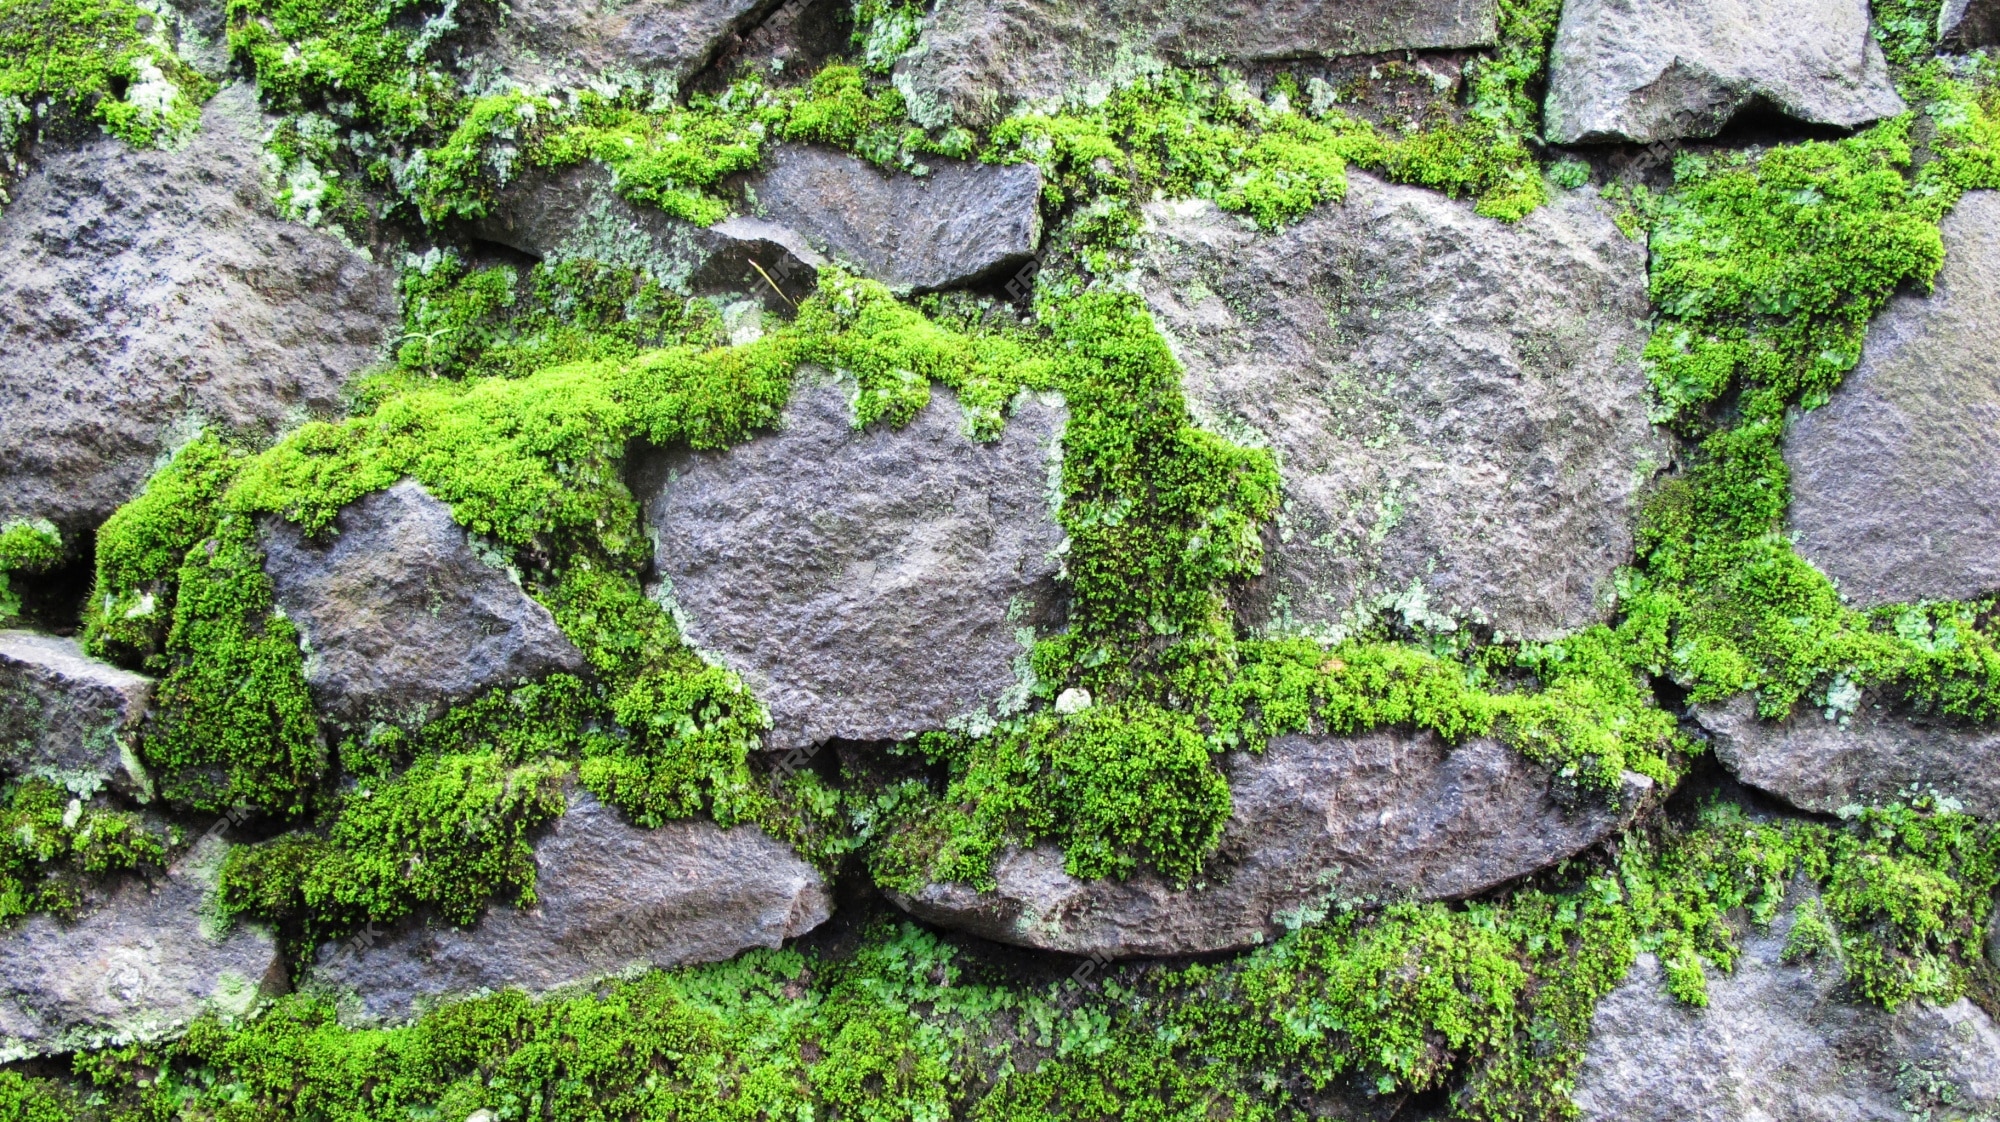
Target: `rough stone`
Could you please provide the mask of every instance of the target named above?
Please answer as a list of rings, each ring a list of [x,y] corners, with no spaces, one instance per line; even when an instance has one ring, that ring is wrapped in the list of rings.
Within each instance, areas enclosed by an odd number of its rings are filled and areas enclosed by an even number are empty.
[[[2000,3],[1993,0],[1945,0],[1940,13],[1939,28],[1941,42],[1947,49],[1970,50],[1985,46],[2000,45]]]
[[[995,864],[996,889],[983,893],[959,884],[932,884],[916,894],[891,894],[898,904],[920,918],[1004,942],[1056,951],[1117,957],[1186,954],[1230,950],[1261,943],[1343,901],[1458,898],[1472,895],[1570,857],[1619,830],[1647,798],[1651,781],[1630,774],[1618,808],[1589,798],[1569,809],[1552,796],[1549,772],[1492,739],[1476,739],[1451,749],[1433,735],[1382,731],[1349,738],[1294,735],[1273,739],[1262,754],[1232,753],[1223,762],[1234,803],[1220,845],[1204,869],[1204,883],[1177,891],[1149,871],[1125,880],[1080,880],[1065,873],[1060,849],[1006,850]]]
[[[1086,96],[1165,65],[1184,66],[1320,58],[1423,49],[1477,47],[1492,44],[1498,31],[1493,0],[1232,0],[1203,6],[1150,0],[940,0],[916,44],[895,66],[895,83],[906,93],[914,117],[927,126],[990,124],[1023,102],[1044,103]]]
[[[1697,708],[1696,719],[1709,733],[1718,759],[1743,782],[1779,796],[1801,809],[1832,814],[1844,807],[1896,801],[1920,792],[1958,799],[1969,813],[1989,819],[2000,815],[2000,731],[1989,727],[1958,728],[1941,722],[1895,713],[1870,698],[1853,713],[1829,721],[1822,712],[1803,706],[1787,720],[1774,722],[1757,717],[1754,699],[1746,693],[1723,704]]]
[[[402,327],[394,272],[372,264],[327,235],[280,218],[264,194],[261,139],[264,127],[250,88],[231,85],[212,99],[188,144],[177,151],[139,150],[107,136],[51,156],[16,185],[0,219],[0,521],[43,516],[70,534],[89,530],[138,490],[163,451],[198,424],[264,434],[308,411],[337,411],[343,380],[378,358]]]
[[[1893,1014],[1842,1000],[1840,969],[1813,961],[1791,967],[1780,960],[1792,917],[1785,913],[1769,933],[1748,935],[1734,974],[1708,976],[1709,1005],[1701,1010],[1681,1004],[1667,993],[1657,960],[1643,953],[1625,981],[1598,1005],[1575,1097],[1584,1122],[1876,1122],[1905,1122],[1912,1117],[1978,1117],[2000,1104],[2000,1034],[1986,1014],[1964,998],[1942,1008],[1912,1002]],[[1957,1113],[1932,1115],[1947,1085]]]
[[[1545,133],[1551,142],[1652,141],[1715,135],[1744,109],[1759,105],[1807,123],[1854,127],[1904,112],[1881,49],[1872,35],[1868,0],[1566,0],[1551,57],[1549,93],[1545,101]]]
[[[1041,174],[1032,163],[998,166],[943,159],[930,160],[924,176],[881,170],[849,154],[813,147],[787,145],[767,152],[765,169],[747,183],[748,198],[757,213],[800,233],[815,250],[857,272],[901,288],[920,290],[947,288],[1014,271],[1031,259],[1040,239]]]
[[[582,673],[584,658],[559,630],[548,610],[528,596],[497,559],[480,552],[474,538],[453,520],[450,509],[407,478],[388,489],[365,496],[336,515],[333,537],[325,542],[308,539],[291,523],[267,519],[262,538],[277,604],[301,630],[306,651],[305,675],[320,708],[337,719],[355,725],[378,719],[414,724],[436,715],[445,704],[488,688],[561,672]]]
[[[136,877],[120,877],[69,922],[36,913],[0,935],[0,1062],[171,1034],[210,1007],[241,1015],[261,995],[283,991],[286,976],[275,939],[260,927],[239,923],[222,932],[206,917],[206,902],[227,846],[220,838],[207,838],[155,883]]]
[[[1969,192],[1943,223],[1946,260],[1931,296],[1899,295],[1871,322],[1860,363],[1826,404],[1795,418],[1784,451],[1791,474],[1790,530],[1799,552],[1833,580],[1849,603],[1861,608],[1902,601],[1973,598],[2000,590],[2000,411],[2000,192]]]
[[[152,696],[153,680],[86,656],[75,639],[20,631],[0,631],[0,768],[13,775],[30,774],[48,777],[87,797],[105,784],[127,795],[149,799],[152,788],[136,750],[138,734]]]
[[[893,740],[985,707],[1017,687],[1025,644],[1020,632],[1054,613],[1055,551],[1064,538],[1051,513],[1057,448],[1067,411],[1033,396],[1019,398],[999,440],[979,444],[964,434],[957,401],[942,388],[906,428],[853,429],[846,391],[834,383],[818,382],[796,390],[778,431],[722,452],[673,451],[654,455],[640,484],[659,571],[678,608],[688,641],[737,671],[768,709],[773,722],[765,747],[788,750],[835,738]]]
[[[534,89],[550,89],[615,83],[643,86],[669,96],[778,5],[774,0],[508,0],[491,30],[492,46],[477,52],[474,69],[498,71],[512,84]]]
[[[1141,281],[1158,323],[1186,368],[1185,386],[1197,417],[1228,436],[1271,447],[1279,461],[1285,497],[1262,577],[1238,604],[1245,622],[1272,630],[1338,634],[1386,609],[1420,624],[1468,618],[1529,639],[1551,636],[1595,621],[1615,570],[1632,556],[1632,523],[1643,485],[1670,457],[1670,445],[1649,424],[1647,379],[1639,364],[1648,312],[1644,247],[1624,237],[1594,198],[1569,192],[1512,226],[1476,216],[1469,204],[1350,172],[1348,197],[1275,234],[1263,234],[1207,203],[1160,203],[1147,208],[1152,230]]]
[[[725,830],[706,820],[673,821],[653,830],[638,829],[584,791],[573,791],[568,811],[535,846],[537,904],[528,910],[495,905],[469,930],[407,921],[373,942],[355,938],[323,947],[308,983],[341,994],[343,1017],[357,1022],[407,1018],[441,995],[510,988],[540,993],[637,969],[726,960],[751,947],[775,947],[827,920],[832,902],[822,877],[785,845],[751,824]]]

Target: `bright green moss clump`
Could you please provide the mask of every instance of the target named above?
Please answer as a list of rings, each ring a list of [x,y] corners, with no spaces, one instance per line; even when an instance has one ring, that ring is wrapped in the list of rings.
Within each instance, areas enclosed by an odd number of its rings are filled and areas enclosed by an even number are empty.
[[[90,806],[62,787],[42,779],[26,778],[8,784],[0,811],[0,926],[35,912],[67,913],[81,904],[84,886],[109,873],[165,864],[168,839],[145,826],[137,815]]]
[[[197,123],[201,105],[214,91],[215,85],[182,61],[169,44],[162,16],[125,0],[0,0],[0,154],[1,166],[11,167],[14,148],[32,118],[54,112],[92,118],[111,134],[141,147],[170,141]]]
[[[20,609],[19,595],[11,587],[9,577],[11,573],[32,574],[44,571],[58,564],[63,556],[63,545],[60,534],[54,525],[44,520],[15,520],[0,525],[0,624],[4,624],[17,615]]]

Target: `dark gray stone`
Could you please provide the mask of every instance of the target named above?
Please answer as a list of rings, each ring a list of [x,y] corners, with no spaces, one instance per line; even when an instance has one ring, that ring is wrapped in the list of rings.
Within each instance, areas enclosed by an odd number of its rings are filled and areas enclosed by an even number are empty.
[[[1838,964],[1812,958],[1799,965],[1784,965],[1781,954],[1795,913],[1782,913],[1770,932],[1749,934],[1733,974],[1709,973],[1707,1008],[1688,1007],[1667,994],[1658,961],[1643,953],[1625,981],[1599,1004],[1574,1098],[1585,1122],[1906,1122],[1912,1118],[1985,1118],[2000,1102],[2000,1033],[1987,1015],[1965,998],[1941,1008],[1913,1001],[1893,1013],[1844,1001]],[[1930,1114],[1940,1106],[1947,1085],[1954,1110]]]
[[[767,152],[765,169],[748,182],[746,199],[755,212],[799,232],[814,249],[856,272],[904,289],[940,289],[1018,270],[1034,254],[1040,238],[1041,173],[1032,163],[998,166],[943,159],[929,160],[925,176],[885,171],[845,153],[804,146],[780,146]]]
[[[1229,437],[1270,447],[1279,460],[1285,494],[1262,578],[1241,599],[1242,618],[1256,627],[1337,637],[1385,612],[1431,627],[1472,619],[1524,638],[1547,638],[1600,619],[1616,568],[1631,561],[1632,525],[1643,486],[1670,459],[1670,444],[1650,425],[1648,380],[1639,363],[1649,314],[1644,247],[1622,235],[1595,198],[1568,192],[1515,225],[1478,217],[1469,204],[1350,171],[1347,201],[1322,207],[1280,233],[1264,234],[1207,203],[1158,203],[1147,208],[1152,230],[1140,280],[1158,323],[1187,370],[1184,383],[1197,418]]]
[[[1939,28],[1941,43],[1947,50],[1972,50],[1980,47],[2000,45],[2000,3],[1995,0],[1945,0],[1940,13]]]
[[[86,798],[106,784],[131,797],[150,798],[151,785],[136,750],[140,728],[152,696],[153,680],[86,656],[75,639],[18,631],[0,631],[0,767],[15,775],[27,774],[48,777]]]
[[[1061,531],[1052,517],[1057,449],[1067,412],[1030,395],[1019,399],[998,441],[978,443],[963,434],[961,410],[943,388],[906,428],[853,428],[846,391],[823,381],[796,389],[780,430],[723,452],[672,451],[655,455],[640,486],[659,567],[690,642],[738,672],[768,709],[774,724],[764,743],[775,750],[802,747],[835,737],[870,740],[899,738],[984,708],[1019,688],[1026,629],[1051,613]]]
[[[514,988],[537,994],[635,970],[726,960],[751,947],[775,947],[816,927],[830,916],[831,900],[822,877],[785,845],[751,824],[724,830],[707,820],[674,821],[652,830],[638,829],[580,789],[572,794],[568,811],[535,846],[537,903],[527,910],[495,905],[470,929],[431,926],[413,919],[372,940],[367,935],[324,946],[307,984],[340,994],[343,1019],[362,1022],[408,1018],[441,996]]]
[[[208,103],[199,129],[179,151],[140,150],[107,136],[54,155],[17,184],[0,215],[0,519],[46,517],[69,535],[88,531],[137,491],[173,442],[203,424],[265,435],[308,411],[336,412],[344,379],[379,358],[402,327],[395,273],[367,261],[326,234],[281,219],[264,195],[261,138],[265,127],[249,87],[229,86]]]
[[[1023,102],[1047,103],[1101,93],[1163,67],[1319,58],[1421,49],[1474,47],[1492,44],[1498,31],[1493,0],[1236,0],[1200,5],[1160,0],[940,0],[913,49],[896,64],[895,82],[906,93],[913,117],[927,126],[991,124]]]
[[[1913,794],[1926,793],[1957,799],[1969,813],[1989,819],[2000,815],[2000,728],[1963,728],[1889,711],[1870,699],[1852,713],[1830,718],[1804,704],[1787,720],[1775,722],[1758,718],[1754,699],[1748,694],[1696,710],[1697,721],[1709,732],[1718,758],[1740,781],[1777,795],[1803,809],[1830,814],[1847,807],[1908,800]]]
[[[1148,870],[1126,880],[1080,880],[1065,873],[1059,848],[1009,849],[995,862],[996,889],[983,893],[960,884],[934,884],[913,895],[891,893],[892,899],[919,918],[1007,943],[1072,953],[1128,957],[1215,952],[1255,945],[1321,916],[1334,904],[1458,898],[1475,894],[1572,856],[1620,830],[1648,797],[1651,781],[1628,773],[1618,808],[1588,799],[1571,810],[1552,797],[1549,772],[1489,738],[1449,748],[1433,735],[1382,731],[1354,737],[1288,736],[1273,739],[1262,754],[1232,753],[1223,762],[1234,804],[1219,847],[1204,869],[1204,882],[1178,892]]]
[[[437,715],[446,704],[488,688],[561,672],[582,673],[585,660],[557,627],[549,611],[526,594],[498,560],[480,554],[470,534],[453,520],[450,509],[408,478],[386,490],[369,494],[338,513],[330,541],[309,540],[292,524],[271,518],[264,523],[262,539],[277,604],[300,629],[306,652],[305,673],[319,707],[339,721],[356,725],[376,719],[414,725]]]
[[[477,53],[474,71],[498,71],[510,83],[535,90],[615,84],[641,87],[668,97],[777,5],[780,0],[506,0],[493,33],[494,45]]]
[[[1565,0],[1550,63],[1549,92],[1545,102],[1545,133],[1551,142],[1653,141],[1714,135],[1745,109],[1760,103],[1803,122],[1854,127],[1904,112],[1882,51],[1872,35],[1868,0]]]
[[[0,935],[0,1062],[170,1036],[209,1008],[240,1016],[261,997],[284,991],[285,972],[275,939],[264,929],[240,923],[223,931],[211,920],[207,901],[228,845],[214,837],[204,839],[156,883],[125,876],[106,888],[70,922],[37,913]]]
[[[1791,474],[1790,530],[1799,552],[1835,581],[1847,602],[1862,608],[1902,601],[1973,598],[2000,590],[2000,397],[2000,192],[1969,192],[1943,223],[1946,260],[1931,296],[1899,295],[1871,322],[1860,363],[1825,405],[1795,418],[1784,451]]]

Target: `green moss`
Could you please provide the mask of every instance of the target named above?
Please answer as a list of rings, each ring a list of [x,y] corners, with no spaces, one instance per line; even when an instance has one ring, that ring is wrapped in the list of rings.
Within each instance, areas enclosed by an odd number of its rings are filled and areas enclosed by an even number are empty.
[[[201,104],[215,92],[215,85],[181,60],[168,41],[162,16],[124,0],[5,0],[0,3],[0,150],[10,167],[21,124],[53,113],[91,117],[109,133],[140,147],[168,143],[197,124]]]
[[[38,912],[69,913],[82,903],[82,890],[95,879],[117,871],[165,865],[168,840],[142,823],[137,815],[86,804],[64,788],[43,780],[28,778],[9,783],[0,812],[0,925],[9,925],[24,916]]]
[[[13,520],[0,525],[0,623],[4,623],[19,614],[19,597],[10,587],[9,576],[14,573],[31,574],[46,571],[59,563],[63,555],[63,545],[60,533],[54,525],[43,519]]]

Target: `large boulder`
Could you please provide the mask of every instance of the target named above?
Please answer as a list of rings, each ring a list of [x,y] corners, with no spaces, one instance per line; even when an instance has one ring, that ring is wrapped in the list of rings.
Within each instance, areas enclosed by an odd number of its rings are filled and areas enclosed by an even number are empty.
[[[668,97],[779,4],[777,0],[508,0],[497,9],[490,43],[475,51],[474,70],[496,69],[513,84],[534,90],[619,84],[643,87]]]
[[[18,183],[0,216],[0,520],[40,517],[56,522],[67,536],[93,527],[136,492],[174,441],[203,425],[266,435],[305,411],[337,411],[344,379],[377,359],[402,328],[394,272],[371,263],[330,236],[280,218],[265,195],[261,138],[266,128],[249,87],[232,86],[215,95],[187,146],[171,151],[137,149],[107,136],[51,156]]]
[[[1186,369],[1185,388],[1197,417],[1232,437],[1269,446],[1277,455],[1285,492],[1263,577],[1241,604],[1246,622],[1275,629],[1338,635],[1387,609],[1416,624],[1472,619],[1520,637],[1546,638],[1598,620],[1615,570],[1631,558],[1633,520],[1641,490],[1671,451],[1649,422],[1647,379],[1639,364],[1648,312],[1644,247],[1622,235],[1598,202],[1582,193],[1567,193],[1515,225],[1476,216],[1470,204],[1350,172],[1347,200],[1322,207],[1282,232],[1266,234],[1204,202],[1150,205],[1150,246],[1140,278],[1148,301]]]
[[[787,145],[769,151],[764,169],[747,183],[747,199],[758,214],[800,233],[814,249],[860,273],[904,289],[941,289],[1019,270],[1035,253],[1040,237],[1041,174],[1032,163],[998,166],[943,159],[930,160],[924,176],[881,170],[845,153],[813,147]]]
[[[1957,726],[1887,710],[1870,698],[1850,715],[1803,708],[1782,722],[1759,719],[1753,697],[1745,693],[1719,705],[1698,707],[1694,715],[1708,733],[1718,759],[1742,782],[1777,795],[1802,809],[1831,814],[1849,806],[1881,804],[1923,793],[1956,799],[1971,814],[1984,818],[2000,817],[2000,729]]]
[[[1261,754],[1231,753],[1223,763],[1234,805],[1218,849],[1205,864],[1202,883],[1178,891],[1148,870],[1125,880],[1082,880],[1066,874],[1058,848],[1009,849],[996,861],[991,892],[946,882],[890,897],[918,918],[1008,943],[1071,953],[1118,957],[1190,954],[1236,949],[1260,943],[1325,913],[1333,904],[1462,898],[1554,864],[1606,838],[1627,823],[1650,793],[1651,781],[1630,773],[1616,805],[1588,794],[1573,807],[1554,797],[1549,772],[1492,739],[1475,739],[1452,749],[1434,735],[1383,731],[1352,737],[1294,735],[1275,738]]]
[[[451,510],[411,479],[351,503],[336,516],[333,534],[322,540],[309,539],[294,525],[272,517],[263,525],[262,542],[277,604],[299,627],[306,650],[305,673],[318,705],[334,719],[353,726],[380,719],[412,726],[437,715],[444,705],[486,689],[561,672],[582,673],[583,656],[560,631],[548,610],[527,595],[504,565],[453,520]]]
[[[1746,108],[1764,106],[1802,122],[1851,127],[1903,113],[1882,51],[1872,35],[1868,0],[1565,0],[1551,57],[1544,131],[1551,142],[1654,141],[1714,135]]]
[[[778,431],[722,452],[667,451],[643,466],[640,486],[658,567],[690,643],[739,672],[774,721],[765,746],[786,750],[832,739],[893,740],[979,710],[1019,689],[1030,629],[1056,612],[1056,551],[1064,538],[1051,509],[1065,408],[1029,394],[1019,398],[997,441],[971,440],[955,397],[941,388],[905,428],[854,428],[846,390],[820,380],[795,390]]]
[[[2000,591],[2000,432],[2000,191],[1969,192],[1943,223],[1946,260],[1931,295],[1899,295],[1871,322],[1860,363],[1826,404],[1797,418],[1786,437],[1785,454],[1791,474],[1790,530],[1799,552],[1835,581],[1848,602],[1862,608],[1901,601],[1972,598]]]
[[[0,631],[0,768],[12,775],[35,775],[54,780],[86,798],[106,784],[130,796],[150,798],[151,785],[137,753],[137,739],[152,696],[153,680],[86,656],[75,639],[18,631]]]
[[[340,996],[343,1018],[360,1022],[407,1018],[441,996],[511,988],[538,993],[640,969],[726,960],[751,947],[773,947],[826,921],[832,905],[824,879],[788,847],[750,824],[725,830],[706,820],[674,821],[652,830],[638,829],[585,792],[573,792],[569,809],[535,846],[537,903],[527,910],[495,905],[470,929],[434,926],[414,918],[381,935],[371,931],[323,947],[307,983]]]
[[[1939,29],[1942,44],[1948,49],[1969,50],[1985,46],[2000,45],[2000,0],[1945,0],[1940,12]]]
[[[927,126],[990,124],[1021,103],[1049,103],[1097,94],[1165,66],[1232,64],[1490,45],[1497,37],[1496,4],[1490,0],[1233,0],[1204,5],[1147,0],[940,0],[913,49],[896,64],[895,83],[907,96],[913,117]]]
[[[209,899],[227,844],[208,836],[158,880],[124,876],[98,894],[70,921],[36,913],[0,935],[0,1062],[167,1036],[210,1009],[237,1015],[247,1012],[260,996],[283,991],[286,974],[276,941],[268,931],[244,923],[222,930],[212,922]]]
[[[1816,960],[1788,966],[1782,956],[1793,913],[1786,913],[1766,932],[1748,936],[1733,974],[1709,976],[1707,1008],[1686,1006],[1667,994],[1659,963],[1643,953],[1625,981],[1598,1005],[1574,1097],[1586,1122],[1905,1122],[1914,1117],[1987,1117],[2000,1103],[2000,1033],[1986,1013],[1964,998],[1942,1008],[1912,1002],[1894,1013],[1845,1001],[1838,964]],[[1956,1110],[1933,1115],[1948,1102]]]

